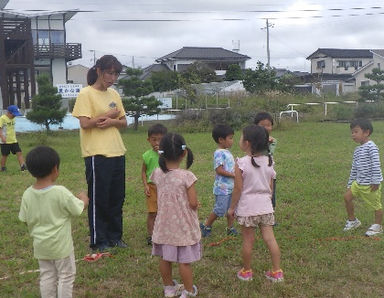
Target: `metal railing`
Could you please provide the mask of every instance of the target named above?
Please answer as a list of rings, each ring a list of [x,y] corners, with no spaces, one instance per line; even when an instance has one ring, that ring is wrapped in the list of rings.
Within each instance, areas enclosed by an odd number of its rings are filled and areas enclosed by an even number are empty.
[[[69,61],[72,60],[78,59],[82,57],[81,50],[81,44],[77,43],[69,43],[65,44],[58,44],[38,45],[34,45],[34,54],[35,58],[64,58]]]

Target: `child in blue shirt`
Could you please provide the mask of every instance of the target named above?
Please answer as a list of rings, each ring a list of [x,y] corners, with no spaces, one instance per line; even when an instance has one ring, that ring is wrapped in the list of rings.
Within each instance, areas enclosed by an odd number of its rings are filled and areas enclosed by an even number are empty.
[[[213,222],[219,217],[226,215],[231,203],[231,199],[234,183],[234,168],[235,164],[234,159],[231,153],[228,149],[232,147],[233,141],[234,131],[229,125],[216,125],[212,132],[212,137],[218,145],[217,149],[214,153],[214,169],[216,174],[213,189],[213,193],[215,197],[215,204],[213,210],[208,217],[204,224],[200,222],[200,227],[202,232],[202,236],[205,237],[210,236]],[[227,216],[227,226],[226,230],[228,235],[236,235],[238,234],[236,230],[233,226],[233,217]]]

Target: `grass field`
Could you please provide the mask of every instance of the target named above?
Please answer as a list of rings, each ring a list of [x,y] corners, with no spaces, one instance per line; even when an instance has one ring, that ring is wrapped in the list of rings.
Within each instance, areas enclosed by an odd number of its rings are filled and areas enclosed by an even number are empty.
[[[358,230],[348,233],[342,231],[346,216],[342,199],[349,173],[353,150],[356,145],[351,139],[348,124],[332,123],[311,123],[307,122],[274,131],[272,135],[278,139],[275,157],[278,176],[276,218],[279,224],[274,231],[282,252],[282,267],[285,273],[285,283],[271,284],[262,275],[271,265],[268,252],[257,233],[258,239],[254,248],[253,268],[254,280],[248,283],[239,281],[235,276],[241,265],[241,237],[223,242],[218,246],[208,245],[224,238],[225,220],[215,222],[212,237],[203,240],[204,248],[204,258],[193,265],[195,282],[202,297],[382,297],[384,292],[384,242],[382,238],[367,238],[363,236],[367,227],[373,223],[373,212],[369,211],[364,204],[357,202],[356,213],[363,224]],[[128,129],[122,135],[127,148],[127,162],[126,201],[124,207],[124,239],[129,245],[129,249],[117,251],[113,258],[105,258],[91,264],[80,260],[88,253],[88,234],[86,213],[74,220],[72,226],[77,262],[77,275],[74,291],[75,297],[162,297],[162,287],[158,266],[158,259],[150,256],[150,249],[145,243],[146,233],[145,223],[146,213],[145,202],[140,177],[141,155],[148,147],[145,130],[137,132]],[[39,297],[38,273],[19,273],[38,269],[37,261],[33,259],[32,242],[25,225],[17,220],[22,193],[34,181],[28,173],[20,173],[14,156],[9,157],[7,173],[0,173],[0,288],[0,297]],[[86,188],[83,160],[80,156],[78,132],[57,132],[47,137],[43,134],[24,134],[17,137],[25,154],[34,146],[44,143],[55,148],[61,156],[60,176],[57,182],[66,186],[75,193]],[[195,162],[191,169],[198,177],[197,188],[202,207],[199,211],[201,221],[209,214],[213,205],[212,186],[214,175],[212,168],[212,156],[215,145],[209,133],[183,134],[195,155]],[[384,122],[375,122],[372,138],[381,149],[384,145]],[[236,132],[234,145],[232,149],[234,156],[242,156],[237,143],[241,133]],[[180,280],[175,266],[174,277]]]

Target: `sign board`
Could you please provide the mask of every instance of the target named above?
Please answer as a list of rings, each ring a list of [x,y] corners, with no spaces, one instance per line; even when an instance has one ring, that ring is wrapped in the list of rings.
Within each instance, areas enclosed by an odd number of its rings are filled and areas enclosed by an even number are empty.
[[[172,109],[172,98],[158,98],[156,99],[162,102],[162,104],[160,106],[161,109]]]
[[[58,90],[58,95],[59,93],[62,97],[63,98],[76,98],[82,88],[82,84],[57,84],[56,86]]]

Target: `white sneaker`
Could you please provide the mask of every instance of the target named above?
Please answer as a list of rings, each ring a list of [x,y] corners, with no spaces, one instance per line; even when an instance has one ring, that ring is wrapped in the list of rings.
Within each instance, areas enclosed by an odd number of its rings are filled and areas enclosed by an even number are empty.
[[[193,287],[193,292],[188,292],[188,291],[184,289],[181,294],[180,297],[181,298],[193,297],[197,296],[198,292],[197,288],[194,284]]]
[[[370,227],[365,234],[367,236],[373,236],[379,234],[383,232],[382,226],[378,224],[374,224],[370,226]]]
[[[346,231],[348,231],[356,228],[360,226],[361,224],[361,223],[357,218],[353,221],[348,220],[347,219],[346,224],[343,230]]]
[[[175,280],[173,280],[174,285],[172,286],[164,286],[164,297],[175,297],[180,295],[184,289],[184,285],[182,284],[177,284],[179,283]]]

